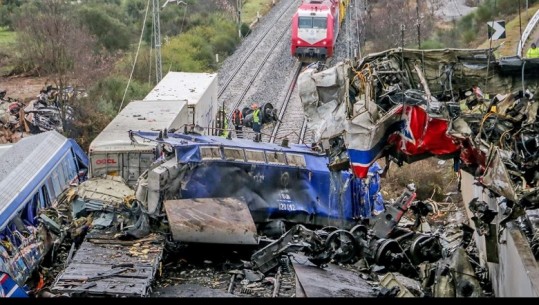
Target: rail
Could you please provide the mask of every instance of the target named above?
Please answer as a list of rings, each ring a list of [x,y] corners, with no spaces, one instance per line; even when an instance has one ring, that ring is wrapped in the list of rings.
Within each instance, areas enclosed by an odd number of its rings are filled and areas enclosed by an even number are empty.
[[[274,128],[271,136],[269,142],[274,143],[277,137],[278,132],[280,127],[281,127],[283,118],[286,111],[287,111],[294,87],[295,87],[297,80],[302,68],[302,64],[298,61],[296,64],[294,75],[288,85],[288,89],[283,101],[283,106],[282,106],[278,115],[278,119]],[[297,136],[300,137],[300,135]]]
[[[539,10],[537,10],[534,15],[530,20],[527,25],[518,44],[517,49],[517,55],[522,58],[522,55],[523,47],[529,36],[535,27],[537,23],[539,20]]]

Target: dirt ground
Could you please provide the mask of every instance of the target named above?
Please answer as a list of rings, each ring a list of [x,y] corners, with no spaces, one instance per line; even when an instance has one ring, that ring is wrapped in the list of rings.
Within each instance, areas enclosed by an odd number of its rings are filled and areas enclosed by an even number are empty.
[[[6,96],[12,98],[21,100],[26,103],[31,100],[37,97],[41,89],[51,82],[47,77],[26,77],[17,76],[13,77],[0,77],[0,89],[8,90]]]

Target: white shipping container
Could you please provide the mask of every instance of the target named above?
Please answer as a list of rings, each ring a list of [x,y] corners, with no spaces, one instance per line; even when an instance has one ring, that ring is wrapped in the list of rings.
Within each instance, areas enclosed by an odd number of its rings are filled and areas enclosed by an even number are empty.
[[[129,130],[138,131],[143,131],[181,129],[188,120],[188,109],[186,101],[145,101],[132,101],[118,114],[92,142],[89,149],[90,168],[89,177],[97,177],[105,175],[120,176],[131,186],[135,185],[139,176],[157,159],[156,144],[152,142],[140,144],[132,142],[129,136]]]
[[[144,99],[150,101],[167,101],[182,100],[187,101],[189,110],[189,119],[188,124],[193,124],[204,128],[203,134],[209,135],[215,119],[219,105],[217,101],[218,90],[217,77],[217,73],[201,73],[179,72],[169,72],[150,92]]]

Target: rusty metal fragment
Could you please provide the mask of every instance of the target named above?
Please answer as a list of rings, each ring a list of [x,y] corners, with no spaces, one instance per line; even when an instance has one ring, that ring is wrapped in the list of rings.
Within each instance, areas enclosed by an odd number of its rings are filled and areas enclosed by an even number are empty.
[[[254,245],[258,244],[256,227],[250,212],[246,204],[239,199],[233,198],[199,198],[195,199],[168,200],[164,202],[165,208],[173,238],[176,241],[202,243],[229,244],[237,244]]]

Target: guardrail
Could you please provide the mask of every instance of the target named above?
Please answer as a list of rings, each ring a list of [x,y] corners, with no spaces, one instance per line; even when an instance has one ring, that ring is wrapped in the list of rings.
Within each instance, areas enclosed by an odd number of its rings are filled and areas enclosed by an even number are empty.
[[[535,27],[537,23],[539,20],[539,10],[537,10],[534,15],[528,23],[524,31],[517,47],[517,55],[522,58],[522,51],[523,47],[529,36]]]

